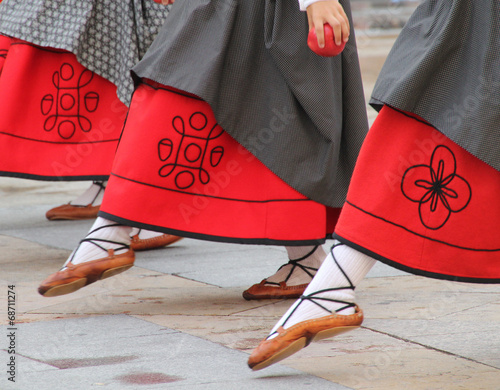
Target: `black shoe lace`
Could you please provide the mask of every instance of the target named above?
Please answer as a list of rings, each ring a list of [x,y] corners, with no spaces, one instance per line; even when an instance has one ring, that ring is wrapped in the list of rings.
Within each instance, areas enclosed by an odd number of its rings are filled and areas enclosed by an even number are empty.
[[[297,300],[299,301],[294,308],[285,319],[281,325],[282,328],[295,312],[302,302],[306,301],[310,301],[324,310],[330,314],[333,312],[317,301],[325,301],[339,303],[344,305],[334,311],[337,313],[349,308],[357,306],[355,303],[345,301],[331,298],[322,297],[317,295],[322,293],[331,291],[350,290],[354,290],[355,287],[346,273],[339,264],[334,254],[334,249],[338,246],[345,244],[340,243],[332,246],[331,250],[330,250],[333,260],[346,279],[348,286],[344,286],[319,290],[307,295],[303,295]],[[277,331],[273,331],[267,338],[268,338],[278,333]]]
[[[129,249],[131,246],[125,243],[111,240],[96,238],[89,238],[88,236],[102,229],[112,227],[118,227],[123,225],[116,223],[114,224],[104,225],[97,228],[89,232],[86,237],[81,240],[80,241],[77,247],[73,252],[68,260],[63,267],[64,268],[66,264],[71,263],[75,256],[82,243],[87,242],[94,245],[102,250],[107,253],[108,249],[99,244],[99,242],[104,243],[109,243],[117,245],[117,247],[112,249],[115,251],[123,250],[125,249]]]
[[[303,271],[313,279],[314,275],[311,271],[317,272],[318,268],[313,267],[300,264],[300,262],[306,259],[314,253],[319,246],[318,244],[308,253],[302,257],[298,259],[289,259],[288,263],[284,264],[279,268],[277,272],[288,265],[292,265],[292,266],[284,281],[284,283],[288,281],[297,267]],[[277,282],[273,282],[266,280],[265,284],[271,284],[279,286],[281,284]]]

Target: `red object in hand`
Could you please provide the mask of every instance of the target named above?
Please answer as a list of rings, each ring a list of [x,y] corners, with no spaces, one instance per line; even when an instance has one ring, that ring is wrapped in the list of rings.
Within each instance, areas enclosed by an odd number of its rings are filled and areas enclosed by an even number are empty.
[[[337,55],[341,53],[345,47],[345,43],[346,42],[342,41],[341,45],[336,45],[333,31],[332,27],[328,24],[324,24],[325,47],[321,48],[319,47],[316,33],[314,28],[309,31],[308,38],[307,42],[310,49],[315,53],[321,56],[326,57],[332,57]]]

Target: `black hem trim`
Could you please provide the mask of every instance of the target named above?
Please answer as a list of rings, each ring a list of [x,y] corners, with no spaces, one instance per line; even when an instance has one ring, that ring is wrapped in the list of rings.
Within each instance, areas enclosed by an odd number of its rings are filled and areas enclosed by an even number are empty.
[[[333,238],[364,254],[369,256],[387,265],[402,271],[410,273],[419,276],[429,277],[429,278],[459,282],[483,284],[500,284],[500,278],[493,279],[481,278],[463,277],[426,271],[419,269],[406,266],[392,260],[386,258],[342,237],[335,233],[334,232]]]
[[[138,180],[128,178],[115,173],[111,172],[111,175],[123,180],[131,182],[137,184],[166,191],[208,198],[229,201],[248,203],[265,203],[288,202],[296,202],[313,201],[309,198],[295,199],[274,199],[258,200],[240,199],[209,195],[205,194],[197,194],[192,192],[186,191],[170,188],[148,183],[142,182]]]
[[[72,176],[51,176],[39,175],[20,173],[14,172],[0,171],[0,177],[8,177],[26,179],[44,181],[106,181],[110,178],[108,175],[94,175]]]
[[[372,213],[365,210],[351,202],[346,200],[346,204],[347,204],[367,215],[390,225],[397,227],[406,231],[409,233],[422,238],[445,245],[462,250],[470,251],[475,252],[500,252],[500,248],[488,249],[482,249],[465,247],[449,243],[445,241],[439,240],[413,231],[409,229],[402,225],[396,223]]]
[[[2,135],[11,137],[24,140],[35,142],[52,144],[59,145],[69,145],[92,144],[97,144],[114,142],[118,142],[120,140],[118,139],[113,139],[98,141],[77,141],[73,142],[49,141],[26,137],[13,134],[1,131],[0,130],[0,135]]]
[[[99,211],[98,216],[128,226],[170,234],[188,238],[217,242],[240,244],[288,246],[322,245],[325,241],[325,239],[292,241],[288,240],[276,240],[265,238],[253,238],[229,237],[195,233],[184,231],[153,225],[141,223],[123,218],[101,211]]]

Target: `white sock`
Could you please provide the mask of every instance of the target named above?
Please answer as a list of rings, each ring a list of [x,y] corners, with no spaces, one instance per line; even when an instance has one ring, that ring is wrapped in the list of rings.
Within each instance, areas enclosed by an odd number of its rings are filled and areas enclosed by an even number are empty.
[[[97,239],[94,243],[87,241],[82,241],[69,257],[63,267],[69,262],[75,265],[102,258],[107,257],[107,249],[114,249],[116,254],[124,253],[129,250],[131,228],[103,218],[98,217],[84,240],[91,239]],[[117,242],[117,244],[112,242]]]
[[[148,239],[160,236],[164,234],[165,233],[155,231],[151,231],[143,229],[135,228],[133,228],[130,234],[131,238],[132,237],[138,234],[140,239],[145,240],[143,239]]]
[[[376,260],[344,244],[339,244],[336,242],[314,278],[305,291],[303,296],[307,296],[312,294],[316,297],[326,298],[336,300],[342,302],[333,302],[325,300],[314,299],[315,304],[309,300],[297,300],[279,321],[271,331],[271,335],[281,326],[288,328],[300,322],[329,315],[327,311],[316,304],[319,303],[331,312],[337,312],[343,315],[354,314],[354,309],[353,305],[355,298],[354,287],[359,284],[376,262]],[[322,290],[336,288],[337,290],[316,293]]]
[[[286,247],[286,248],[290,262],[284,265],[273,275],[267,278],[266,277],[267,284],[274,285],[278,284],[284,280],[288,286],[292,286],[310,283],[316,271],[321,265],[326,255],[322,247],[320,246],[300,246],[298,247]]]
[[[107,181],[94,181],[88,189],[82,194],[74,200],[70,202],[71,205],[80,206],[86,206],[90,204],[94,206],[100,205],[102,202],[104,191]]]

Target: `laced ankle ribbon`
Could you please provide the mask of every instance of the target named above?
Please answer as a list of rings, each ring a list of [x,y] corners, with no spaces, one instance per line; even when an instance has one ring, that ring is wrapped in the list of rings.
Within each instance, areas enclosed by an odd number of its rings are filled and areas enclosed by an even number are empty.
[[[102,229],[110,227],[118,227],[123,225],[116,223],[117,224],[104,225],[97,228],[89,232],[85,238],[80,241],[77,247],[73,252],[70,257],[63,266],[63,268],[69,263],[71,263],[75,256],[82,243],[87,242],[96,246],[102,250],[107,253],[108,249],[105,248],[97,242],[109,243],[117,245],[117,247],[112,249],[115,251],[123,250],[125,249],[129,249],[130,245],[120,242],[116,241],[97,238],[86,238],[90,235]]]
[[[346,279],[348,286],[342,287],[329,288],[316,291],[308,295],[303,295],[297,300],[299,301],[294,308],[280,326],[283,327],[295,312],[302,302],[306,300],[311,302],[315,304],[327,312],[331,314],[333,312],[327,308],[317,301],[326,301],[339,303],[345,305],[335,310],[336,314],[337,313],[348,308],[357,306],[354,303],[335,299],[316,296],[317,295],[326,292],[330,291],[349,290],[354,290],[355,288],[350,279],[340,265],[336,259],[334,253],[334,249],[338,246],[345,244],[339,243],[340,244],[333,245],[330,251],[333,259],[339,269],[342,273]],[[277,331],[273,331],[267,338],[268,338],[278,333]]]
[[[104,183],[106,182],[104,181],[93,181],[93,185],[95,185],[99,187],[99,189],[95,195],[90,203],[92,206],[97,199],[100,193],[105,190],[106,187]],[[85,207],[88,205],[73,204],[70,202],[71,205],[75,207]]]
[[[312,278],[315,276],[309,271],[316,271],[319,269],[312,267],[303,265],[299,263],[299,262],[304,260],[310,256],[315,252],[319,245],[316,245],[311,251],[302,257],[298,259],[293,260],[289,259],[288,263],[284,264],[279,268],[277,272],[279,272],[284,266],[292,265],[291,269],[288,274],[284,281],[286,284],[296,268],[300,269],[306,273]],[[273,282],[266,280],[265,284],[271,284],[279,286],[281,284],[277,282]]]

